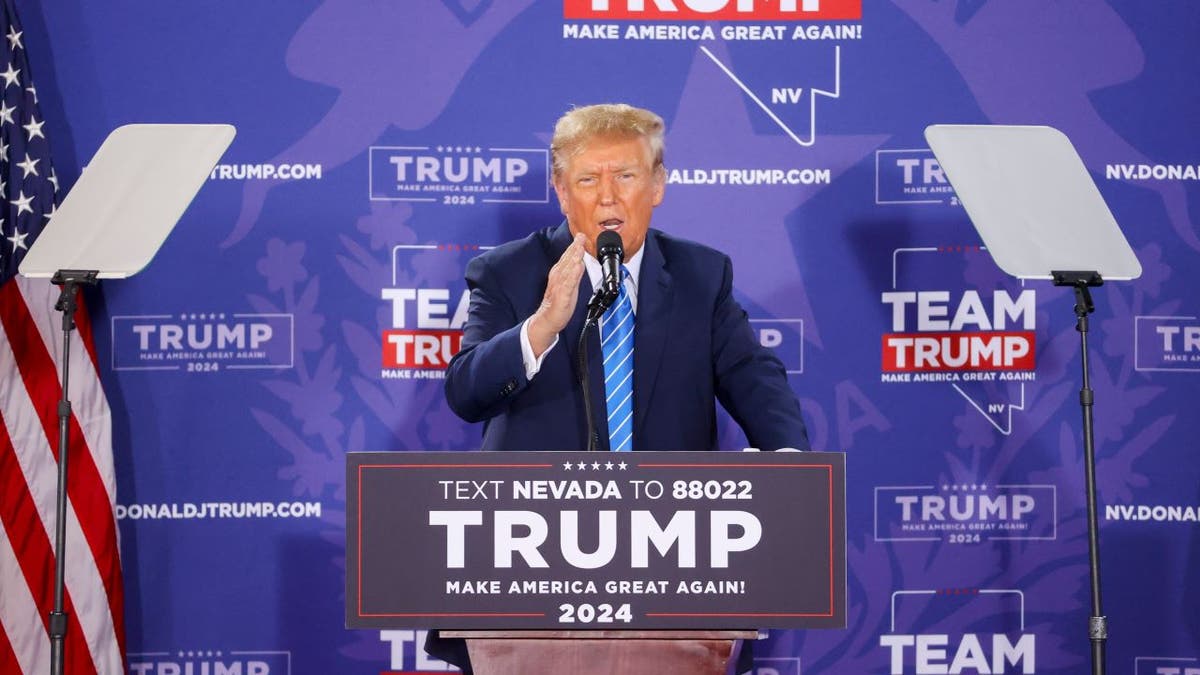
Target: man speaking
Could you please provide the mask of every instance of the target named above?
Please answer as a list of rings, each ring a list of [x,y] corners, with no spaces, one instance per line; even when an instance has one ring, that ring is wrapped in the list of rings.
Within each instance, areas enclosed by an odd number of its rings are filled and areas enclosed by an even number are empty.
[[[566,223],[500,246],[472,260],[465,273],[471,297],[461,348],[449,365],[444,389],[450,406],[463,420],[484,422],[483,450],[716,450],[716,399],[735,418],[755,448],[809,450],[805,425],[781,361],[757,342],[744,311],[733,298],[730,258],[716,250],[651,229],[652,210],[662,202],[666,181],[662,119],[652,112],[620,103],[574,108],[557,121],[552,141],[553,183]],[[464,644],[429,633],[427,652],[471,671]],[[587,372],[594,432],[588,441],[589,416],[579,379]],[[579,341],[586,324],[586,372],[579,363]],[[742,650],[738,673],[750,668],[751,652]],[[599,337],[588,320],[599,318]]]
[[[716,450],[716,400],[738,421],[753,447],[809,449],[805,426],[782,363],[756,340],[745,312],[732,296],[732,266],[726,254],[650,228],[653,211],[664,199],[663,120],[654,113],[619,103],[574,108],[557,121],[552,141],[553,183],[566,223],[498,247],[472,260],[465,273],[471,297],[461,348],[449,365],[444,388],[450,407],[467,422],[485,421],[482,450]],[[579,339],[589,318],[589,304],[600,331],[588,327],[585,370],[579,360]],[[589,445],[587,409],[579,378],[587,372],[594,432]]]

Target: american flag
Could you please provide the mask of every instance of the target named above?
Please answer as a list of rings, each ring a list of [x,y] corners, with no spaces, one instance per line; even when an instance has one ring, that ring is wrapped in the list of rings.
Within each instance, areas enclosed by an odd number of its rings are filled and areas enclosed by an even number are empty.
[[[54,212],[58,188],[26,53],[27,44],[11,0],[4,0],[0,24],[0,188],[0,246],[0,673],[42,674],[51,671],[48,614],[53,608],[58,436],[57,403],[61,396],[60,372],[63,353],[60,315],[54,309],[59,290],[44,281],[16,276],[18,265]],[[123,592],[114,508],[115,492],[109,407],[100,386],[90,324],[81,306],[70,350],[69,398],[72,402],[66,543],[66,610],[69,620],[65,643],[64,672],[73,675],[117,675],[125,671]]]

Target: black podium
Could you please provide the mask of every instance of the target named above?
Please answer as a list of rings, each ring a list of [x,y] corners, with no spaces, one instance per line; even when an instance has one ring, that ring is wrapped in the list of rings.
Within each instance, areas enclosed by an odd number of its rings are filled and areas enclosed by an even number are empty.
[[[838,453],[639,452],[635,453],[519,452],[477,453],[352,453],[347,460],[347,626],[351,628],[435,627],[448,637],[466,638],[476,673],[723,673],[737,639],[752,639],[760,628],[845,628],[845,457]]]

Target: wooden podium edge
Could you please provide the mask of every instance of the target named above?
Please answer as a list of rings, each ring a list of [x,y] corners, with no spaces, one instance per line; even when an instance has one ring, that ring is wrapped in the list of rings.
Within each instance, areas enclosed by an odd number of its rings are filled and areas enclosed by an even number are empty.
[[[504,631],[486,630],[442,631],[442,637],[465,638],[473,670],[476,675],[557,675],[564,673],[579,675],[722,675],[727,673],[738,640],[758,639],[759,632],[748,630],[647,630],[637,631],[595,630],[575,631],[553,630]]]

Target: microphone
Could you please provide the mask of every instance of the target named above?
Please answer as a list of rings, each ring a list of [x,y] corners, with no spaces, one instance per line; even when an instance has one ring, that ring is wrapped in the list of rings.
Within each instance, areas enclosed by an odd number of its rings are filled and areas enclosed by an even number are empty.
[[[607,293],[611,293],[614,297],[618,294],[622,281],[621,266],[624,256],[623,243],[619,234],[614,231],[604,231],[598,236],[596,244],[597,254],[603,273],[602,286]]]
[[[622,282],[621,265],[624,258],[623,243],[618,232],[605,230],[597,237],[596,244],[597,257],[603,270],[601,282],[589,302],[587,318],[588,323],[595,323],[618,297]]]

